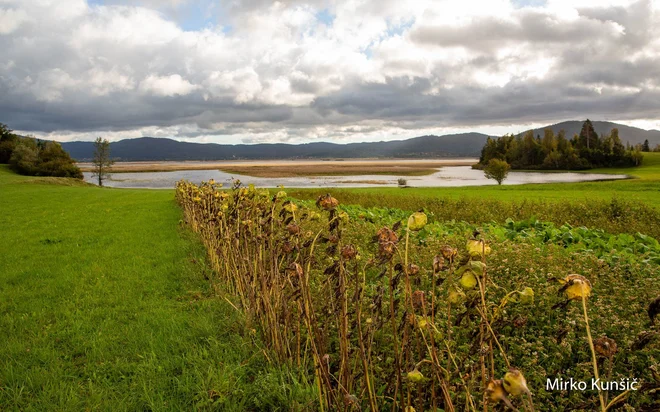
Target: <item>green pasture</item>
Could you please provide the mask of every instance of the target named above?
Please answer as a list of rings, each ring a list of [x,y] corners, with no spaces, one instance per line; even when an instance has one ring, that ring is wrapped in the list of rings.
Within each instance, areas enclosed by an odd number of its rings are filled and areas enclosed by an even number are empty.
[[[632,168],[592,169],[584,173],[626,174],[632,177],[626,180],[568,183],[486,186],[460,187],[425,188],[400,188],[396,187],[374,188],[332,189],[333,194],[339,198],[345,193],[350,195],[359,202],[359,198],[380,197],[396,206],[400,198],[415,197],[435,198],[439,197],[460,198],[475,198],[507,201],[540,200],[558,201],[575,200],[579,201],[590,200],[609,200],[616,197],[630,201],[639,201],[655,207],[660,207],[660,153],[645,153],[642,167]],[[321,191],[313,189],[291,191],[293,196],[302,195],[311,192],[316,193]]]
[[[110,411],[215,409],[220,410],[289,410],[314,398],[307,385],[296,383],[292,374],[268,361],[255,334],[244,326],[238,312],[224,300],[212,286],[212,274],[205,264],[206,254],[202,244],[180,222],[182,214],[173,199],[173,191],[102,189],[64,179],[21,177],[0,166],[0,226],[3,235],[0,247],[0,410],[105,410]]]
[[[3,236],[0,245],[0,410],[182,410],[205,409],[228,410],[304,410],[316,400],[312,382],[299,382],[299,374],[271,362],[255,330],[245,325],[239,313],[225,300],[206,264],[206,253],[199,240],[182,225],[182,212],[173,200],[173,190],[134,190],[101,188],[66,179],[17,176],[0,164],[0,227]],[[535,217],[559,224],[566,222],[600,228],[613,233],[638,231],[660,237],[660,153],[646,154],[642,168],[597,170],[591,172],[631,174],[633,179],[603,182],[454,188],[414,188],[332,189],[332,194],[343,204],[360,204],[371,207],[394,207],[412,211],[425,206],[437,219],[482,222]],[[328,190],[287,190],[290,196],[312,199]]]

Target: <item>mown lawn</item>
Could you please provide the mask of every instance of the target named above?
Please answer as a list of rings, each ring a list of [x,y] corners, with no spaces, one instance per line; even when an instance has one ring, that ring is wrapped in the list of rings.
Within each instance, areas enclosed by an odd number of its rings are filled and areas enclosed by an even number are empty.
[[[302,409],[316,398],[309,385],[294,382],[294,374],[268,361],[255,334],[245,328],[236,310],[221,298],[222,291],[215,290],[209,280],[212,274],[205,263],[205,251],[198,239],[180,224],[181,212],[174,201],[172,191],[102,189],[81,184],[71,186],[66,179],[28,178],[14,175],[4,166],[0,166],[0,227],[3,233],[0,248],[0,410],[188,410],[195,409],[240,410],[280,410]]]

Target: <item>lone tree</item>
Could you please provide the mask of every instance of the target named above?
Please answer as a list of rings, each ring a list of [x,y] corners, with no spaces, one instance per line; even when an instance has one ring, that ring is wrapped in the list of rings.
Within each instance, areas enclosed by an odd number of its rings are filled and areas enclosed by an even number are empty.
[[[651,152],[650,147],[648,139],[646,139],[643,144],[642,147],[642,152]]]
[[[109,172],[110,168],[114,163],[110,158],[110,144],[108,140],[98,137],[95,142],[95,149],[93,161],[93,172],[92,177],[98,177],[98,186],[103,186],[103,181],[111,176]]]
[[[484,169],[485,176],[489,179],[493,179],[497,181],[499,186],[505,180],[508,174],[511,167],[506,161],[495,158],[490,160]]]

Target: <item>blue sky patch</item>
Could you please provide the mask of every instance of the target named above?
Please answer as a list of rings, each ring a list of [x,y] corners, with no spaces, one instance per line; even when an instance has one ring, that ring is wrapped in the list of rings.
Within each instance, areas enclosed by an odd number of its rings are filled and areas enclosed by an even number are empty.
[[[546,6],[547,2],[546,0],[511,0],[511,3],[517,8],[521,8],[529,6],[532,7],[541,7]]]

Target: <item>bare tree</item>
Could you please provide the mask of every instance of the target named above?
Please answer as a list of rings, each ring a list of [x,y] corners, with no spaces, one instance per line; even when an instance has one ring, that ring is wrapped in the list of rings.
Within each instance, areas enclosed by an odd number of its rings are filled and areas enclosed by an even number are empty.
[[[110,178],[110,168],[114,163],[110,157],[110,144],[108,140],[98,137],[95,142],[95,149],[93,161],[93,173],[92,177],[98,177],[98,186],[103,186],[103,180]]]

